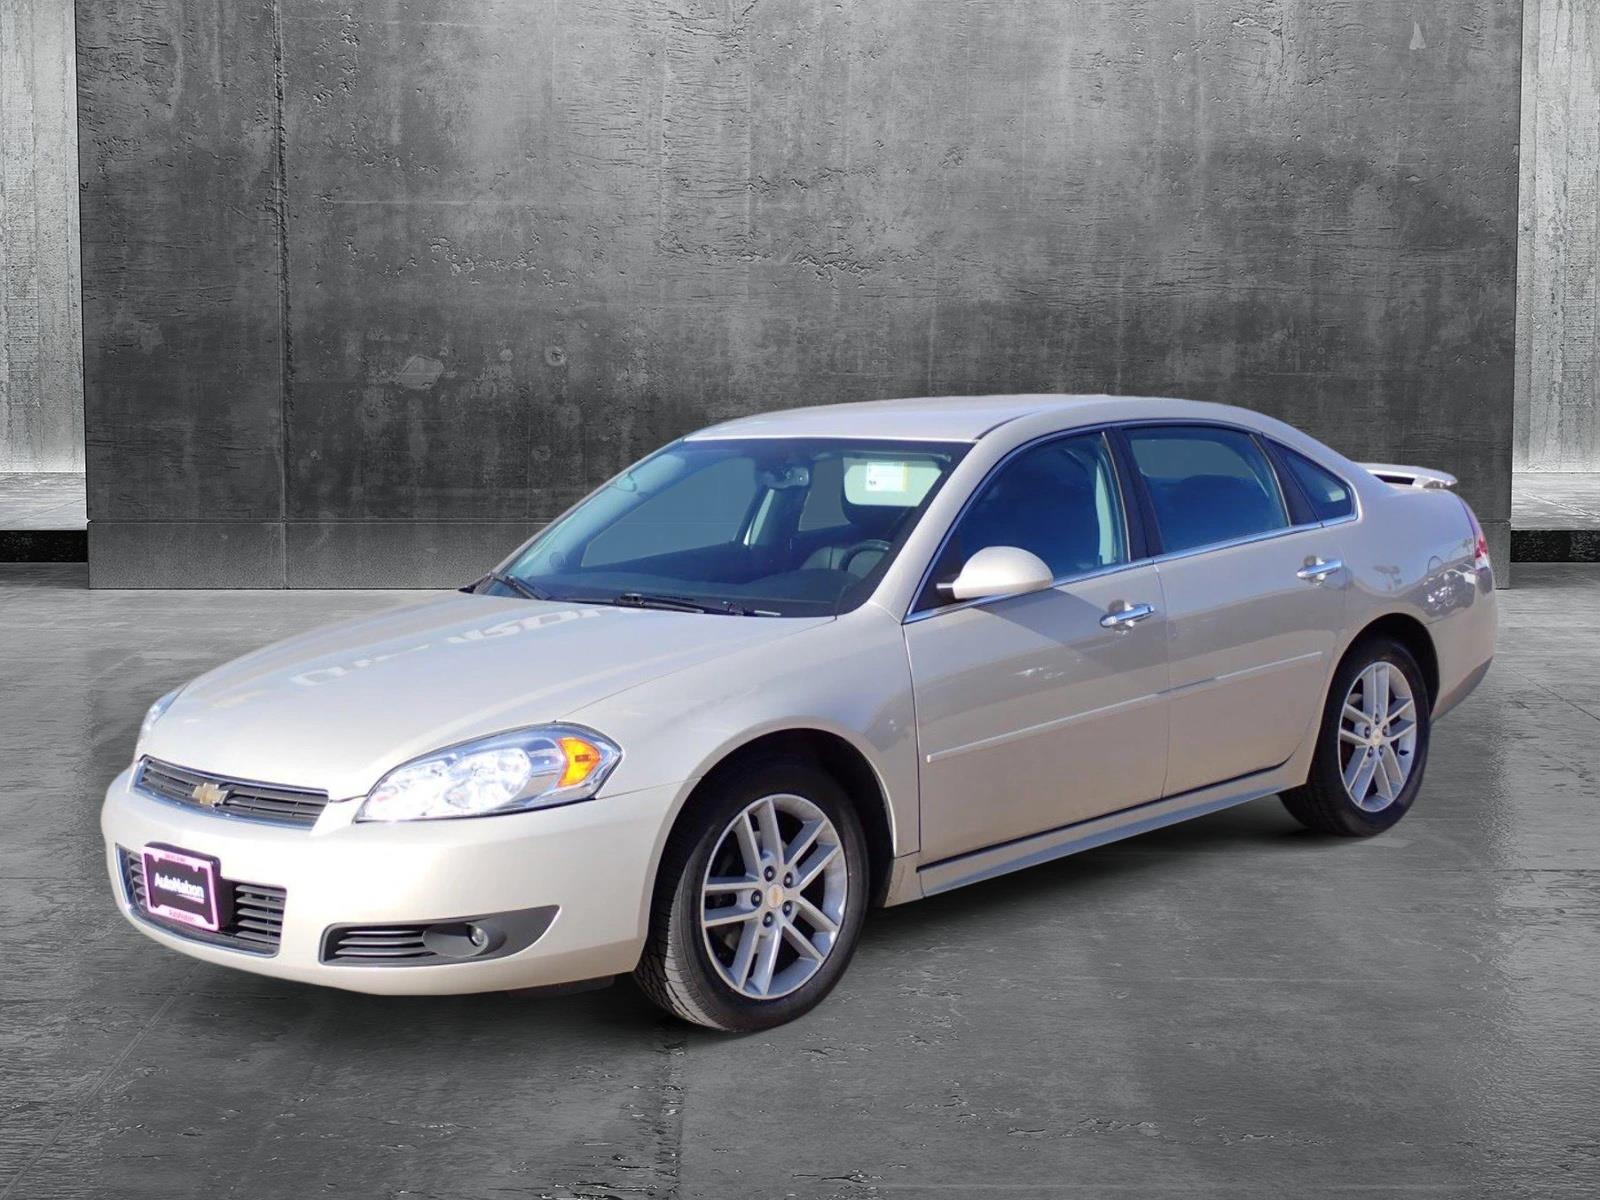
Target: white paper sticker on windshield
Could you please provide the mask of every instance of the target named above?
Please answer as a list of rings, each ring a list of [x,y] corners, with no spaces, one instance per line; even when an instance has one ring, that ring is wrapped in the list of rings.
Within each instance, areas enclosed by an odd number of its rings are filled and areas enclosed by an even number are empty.
[[[845,500],[852,504],[867,506],[914,507],[922,501],[939,477],[939,467],[932,462],[918,461],[847,458],[844,479]]]
[[[872,462],[865,465],[864,487],[867,492],[903,492],[907,490],[908,469],[906,464],[893,462]]]

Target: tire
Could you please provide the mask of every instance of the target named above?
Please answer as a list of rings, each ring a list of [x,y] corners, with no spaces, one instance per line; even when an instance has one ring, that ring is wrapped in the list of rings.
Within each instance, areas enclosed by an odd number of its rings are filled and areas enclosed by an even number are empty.
[[[869,858],[859,816],[836,779],[803,758],[780,758],[739,767],[695,796],[669,839],[655,885],[647,941],[633,978],[654,1003],[686,1021],[726,1032],[748,1032],[773,1027],[801,1016],[824,999],[843,973],[856,945],[869,901]],[[769,810],[777,828],[785,862],[777,862],[767,820]],[[801,831],[818,828],[815,842],[801,850]],[[752,849],[760,855],[762,868],[752,874],[747,860]],[[799,938],[810,944],[821,961],[800,953]],[[702,925],[702,917],[724,915],[712,928]],[[735,820],[744,820],[748,840],[740,838]],[[746,968],[743,987],[734,986],[741,967]]]
[[[1281,795],[1286,809],[1305,826],[1320,833],[1356,837],[1373,836],[1393,826],[1409,811],[1422,782],[1428,754],[1431,724],[1430,701],[1426,680],[1414,657],[1401,642],[1376,636],[1360,642],[1350,650],[1335,673],[1318,730],[1318,742],[1306,784]],[[1378,735],[1368,742],[1358,740],[1364,735],[1372,738],[1371,725],[1355,718],[1373,711],[1387,698],[1388,736]],[[1362,789],[1362,770],[1367,763],[1373,764],[1363,800],[1354,794]],[[1404,775],[1397,788],[1390,758]],[[1367,709],[1367,691],[1374,692],[1373,709]],[[1401,690],[1409,691],[1409,708]],[[1347,698],[1353,704],[1350,712],[1345,711]],[[1347,788],[1347,772],[1355,776]],[[1406,717],[1415,716],[1408,728]]]

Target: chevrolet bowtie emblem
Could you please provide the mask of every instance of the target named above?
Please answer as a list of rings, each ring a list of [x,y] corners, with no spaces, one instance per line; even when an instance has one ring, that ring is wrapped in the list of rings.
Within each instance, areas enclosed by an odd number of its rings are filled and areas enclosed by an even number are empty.
[[[191,792],[192,798],[201,805],[213,809],[221,805],[228,798],[228,790],[209,781],[204,781],[193,788]]]

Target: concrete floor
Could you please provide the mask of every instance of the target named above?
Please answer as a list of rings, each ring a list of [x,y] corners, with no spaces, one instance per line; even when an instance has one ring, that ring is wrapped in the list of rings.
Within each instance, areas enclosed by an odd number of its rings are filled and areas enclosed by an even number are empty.
[[[1371,843],[1309,837],[1270,800],[916,905],[875,914],[844,984],[818,1012],[790,1027],[736,1040],[664,1021],[629,987],[563,998],[378,999],[282,984],[195,963],[154,947],[114,915],[95,821],[101,788],[124,763],[147,701],[219,660],[322,621],[405,602],[399,593],[85,592],[82,567],[12,566],[0,573],[0,1200],[70,1197],[788,1197],[1428,1195],[1482,1197],[1600,1195],[1600,567],[1524,566],[1504,599],[1501,656],[1481,691],[1437,730],[1425,792],[1404,825]]]

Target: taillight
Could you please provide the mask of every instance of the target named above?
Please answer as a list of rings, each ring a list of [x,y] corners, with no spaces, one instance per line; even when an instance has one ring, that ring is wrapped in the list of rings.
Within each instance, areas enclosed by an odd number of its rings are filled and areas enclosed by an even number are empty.
[[[1486,537],[1481,525],[1475,514],[1466,501],[1462,500],[1463,506],[1467,513],[1474,538],[1474,565],[1476,569],[1483,570],[1492,569]]]

